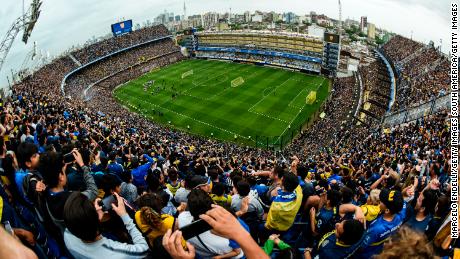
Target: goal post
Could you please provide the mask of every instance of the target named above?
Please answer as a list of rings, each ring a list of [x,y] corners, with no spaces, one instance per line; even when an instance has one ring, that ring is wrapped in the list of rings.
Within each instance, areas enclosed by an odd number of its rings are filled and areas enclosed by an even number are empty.
[[[183,73],[181,77],[183,79],[191,75],[193,75],[193,70],[193,69],[186,72]]]
[[[311,104],[315,103],[316,99],[316,96],[317,92],[315,91],[311,91],[306,98],[306,104],[312,105]]]
[[[244,80],[242,77],[240,77],[233,79],[231,82],[231,87],[237,87],[243,84],[244,84],[245,81]]]

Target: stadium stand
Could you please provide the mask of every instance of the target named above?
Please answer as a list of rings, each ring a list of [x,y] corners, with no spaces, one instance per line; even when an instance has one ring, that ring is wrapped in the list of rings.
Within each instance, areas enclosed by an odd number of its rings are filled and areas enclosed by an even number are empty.
[[[327,102],[324,117],[279,153],[197,137],[159,125],[120,107],[110,94],[114,88],[153,69],[179,61],[184,58],[170,39],[154,40],[170,34],[161,26],[149,28],[87,46],[71,54],[82,63],[90,65],[80,68],[69,56],[59,57],[13,87],[11,96],[5,97],[1,104],[0,137],[0,209],[0,222],[11,225],[14,233],[27,248],[15,241],[8,242],[17,250],[24,249],[42,258],[184,258],[224,256],[235,258],[298,258],[302,254],[307,258],[369,258],[375,254],[380,258],[390,258],[395,250],[401,258],[432,258],[434,254],[442,256],[452,254],[451,247],[458,247],[455,240],[448,246],[450,226],[450,160],[449,144],[450,128],[447,110],[390,128],[382,128],[378,121],[388,107],[389,85],[387,69],[379,58],[360,68],[369,107],[366,111],[376,117],[367,122],[373,126],[355,126],[351,119],[357,103],[358,75],[335,79],[332,94]],[[446,83],[442,68],[448,64],[422,45],[397,36],[383,47],[386,55],[409,75],[421,73],[425,93],[443,91]],[[214,229],[190,237],[184,248],[181,233],[176,230],[200,218]],[[426,73],[414,67],[426,67],[437,62],[435,68]],[[411,53],[427,54],[427,58],[410,57]],[[61,83],[66,81],[64,97],[61,93]],[[5,251],[6,242],[1,242],[0,254]],[[401,62],[409,57],[413,66]],[[419,100],[408,98],[408,105]],[[0,238],[7,235],[0,227]],[[416,249],[416,245],[423,245],[424,249]],[[398,93],[397,100],[405,97]],[[82,95],[90,84],[86,96]]]
[[[169,31],[168,31],[164,25],[157,25],[159,26],[147,27],[135,31],[122,37],[111,37],[109,38],[75,51],[71,53],[77,60],[83,64],[86,64],[96,59],[107,55],[116,51],[152,40],[166,36],[170,35]]]
[[[392,108],[393,111],[404,109],[415,106],[437,97],[447,94],[449,90],[450,81],[449,72],[450,63],[447,57],[431,46],[427,46],[401,36],[397,35],[385,44],[382,49],[383,51],[394,65],[394,68],[398,77],[396,96],[397,95],[396,101]]]
[[[391,90],[390,81],[387,69],[382,60],[378,56],[376,59],[366,66],[362,66],[359,71],[362,77],[364,86],[364,95],[363,102],[364,104],[360,111],[359,120],[366,123],[368,125],[378,126],[380,123],[383,116],[388,109],[391,96]]]
[[[318,38],[307,36],[305,34],[271,33],[262,31],[244,32],[237,31],[233,32],[201,32],[197,33],[198,44],[196,56],[200,58],[225,59],[273,65],[274,66],[286,67],[314,72],[319,73],[321,68],[321,60],[323,49],[323,42]]]

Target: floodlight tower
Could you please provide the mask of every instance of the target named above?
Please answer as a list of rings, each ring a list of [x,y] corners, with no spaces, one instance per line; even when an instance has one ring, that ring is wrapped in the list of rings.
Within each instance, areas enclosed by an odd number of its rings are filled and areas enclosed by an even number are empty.
[[[42,3],[41,0],[33,0],[28,10],[15,20],[7,32],[4,38],[0,43],[0,70],[1,70],[5,60],[11,48],[15,38],[22,29],[23,33],[22,41],[26,44],[32,32],[40,14],[40,8]]]
[[[338,30],[338,34],[341,35],[342,31],[342,9],[341,0],[338,0],[339,10],[339,21]]]
[[[185,1],[184,0],[183,7],[183,12],[184,18],[181,20],[187,20],[186,7]]]

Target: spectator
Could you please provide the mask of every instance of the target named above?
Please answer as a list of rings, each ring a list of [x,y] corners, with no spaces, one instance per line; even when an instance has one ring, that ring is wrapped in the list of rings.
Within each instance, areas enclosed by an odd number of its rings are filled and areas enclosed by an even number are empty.
[[[289,229],[293,223],[296,215],[301,205],[302,199],[302,191],[299,185],[299,181],[297,177],[292,173],[285,173],[281,179],[281,188],[278,192],[278,195],[273,197],[273,200],[268,213],[267,220],[265,224],[265,228],[268,233],[283,233]]]
[[[121,196],[129,202],[127,203],[133,204],[135,204],[134,203],[138,196],[138,192],[137,188],[133,183],[132,185],[133,178],[131,172],[127,171],[123,171],[121,175],[122,182],[120,186],[120,196]]]
[[[405,217],[406,209],[406,205],[403,199],[401,192],[397,191],[391,191],[387,189],[383,189],[380,193],[380,209],[383,214],[378,217],[369,227],[363,238],[363,241],[360,245],[360,249],[357,251],[356,258],[368,258],[381,252],[383,248],[383,244],[392,233],[394,233],[403,222]]]
[[[99,221],[102,217],[104,213],[98,203],[101,199],[97,199],[93,206],[91,202],[86,196],[78,192],[73,192],[68,198],[64,207],[64,220],[67,228],[64,234],[64,239],[67,247],[72,255],[76,258],[92,258],[96,257],[105,258],[143,258],[147,255],[148,249],[148,245],[142,235],[137,229],[132,220],[128,215],[125,209],[124,203],[122,199],[118,194],[114,194],[117,198],[117,205],[112,204],[112,208],[122,220],[132,239],[133,244],[120,243],[103,237],[99,231]]]
[[[383,252],[373,257],[379,259],[402,258],[406,258],[435,259],[440,258],[434,254],[432,245],[428,243],[425,236],[420,233],[421,232],[414,231],[406,227],[403,227],[397,232],[387,241],[384,244]]]
[[[179,181],[177,171],[174,169],[169,169],[168,172],[168,182],[166,185],[166,186],[168,189],[173,195],[174,196],[179,188],[181,187],[181,182]]]
[[[149,193],[141,196],[137,202],[137,204],[140,209],[136,212],[135,217],[135,221],[138,227],[143,234],[148,240],[150,246],[153,246],[154,242],[156,238],[165,234],[167,230],[174,229],[178,228],[174,225],[176,221],[174,217],[168,214],[161,214],[162,206],[162,202],[161,197],[154,193]]]
[[[243,199],[249,195],[250,189],[249,183],[248,183],[242,179],[241,181],[237,182],[235,186],[233,188],[233,193],[236,193],[232,196],[231,201],[231,207],[235,212],[240,210]],[[249,214],[255,214],[251,216],[257,218],[260,220],[262,220],[264,213],[263,207],[262,207],[261,203],[257,199],[250,197],[249,200],[249,206],[247,212]]]
[[[240,247],[232,247],[229,239],[224,238],[211,233],[211,231],[207,231],[199,235],[188,240],[187,241],[194,246],[198,255],[205,258],[217,256],[237,258],[242,258],[244,255]],[[213,201],[205,191],[200,189],[193,189],[189,195],[188,204],[189,211],[185,211],[179,215],[178,220],[179,228],[181,228],[200,218],[199,216],[206,213],[207,211],[212,209]]]
[[[213,183],[212,192],[213,193],[209,196],[213,199],[214,203],[224,208],[229,209],[231,208],[232,200],[232,196],[228,195],[225,193],[226,189],[226,187],[223,183],[219,182],[215,182],[217,183]]]
[[[6,258],[10,257],[20,259],[36,259],[37,257],[32,250],[31,250],[22,244],[16,239],[12,236],[11,236],[5,231],[3,227],[0,227],[0,257],[2,258]]]
[[[415,208],[411,212],[406,223],[404,224],[413,230],[421,232],[425,232],[428,228],[429,223],[433,218],[435,212],[435,208],[438,198],[436,191],[430,189],[426,189],[420,193],[416,202]]]
[[[41,155],[40,162],[39,171],[43,172],[45,182],[48,188],[45,197],[45,210],[55,225],[61,230],[61,234],[64,234],[65,226],[63,216],[64,206],[68,198],[72,192],[65,189],[67,183],[66,170],[70,163],[65,163],[62,155],[53,151],[49,151]],[[76,164],[80,167],[83,172],[83,177],[85,181],[86,190],[80,193],[87,197],[91,201],[95,201],[98,191],[93,178],[90,173],[89,168],[83,162],[81,155],[76,148],[70,153],[73,155]]]
[[[356,249],[356,245],[362,237],[365,231],[364,227],[362,223],[356,220],[344,220],[343,222],[337,223],[335,227],[335,231],[330,232],[323,236],[319,243],[318,249],[312,254],[312,248],[307,248],[305,251],[305,259],[313,258],[312,255],[317,254],[314,258],[324,259],[329,258],[345,258],[351,254]]]
[[[375,189],[370,192],[370,193],[367,199],[366,204],[362,205],[361,208],[366,218],[366,221],[370,223],[371,222],[377,218],[377,217],[380,213],[380,205],[379,207],[380,199],[379,201],[380,190],[376,189]]]

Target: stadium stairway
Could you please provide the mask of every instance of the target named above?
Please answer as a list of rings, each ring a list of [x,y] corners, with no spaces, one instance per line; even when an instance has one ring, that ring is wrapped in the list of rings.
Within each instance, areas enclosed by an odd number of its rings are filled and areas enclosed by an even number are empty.
[[[361,112],[378,121],[382,120],[380,119],[382,118],[380,118],[374,114],[366,110],[362,109],[360,109],[360,113]]]
[[[370,94],[374,95],[374,94],[379,96],[380,97],[384,98],[388,100],[392,99],[391,98],[390,96],[383,94],[379,92],[375,89],[374,89],[372,90],[371,90]]]
[[[369,99],[366,101],[378,107],[379,108],[384,109],[382,110],[387,110],[387,106],[386,106],[379,102],[372,99]]]
[[[359,118],[355,116],[353,116],[354,119],[359,122],[364,126],[369,128],[372,126]]]
[[[422,47],[420,48],[416,51],[411,54],[399,62],[396,62],[396,65],[401,66],[401,67],[405,65],[406,63],[410,61],[421,53],[426,48]]]

